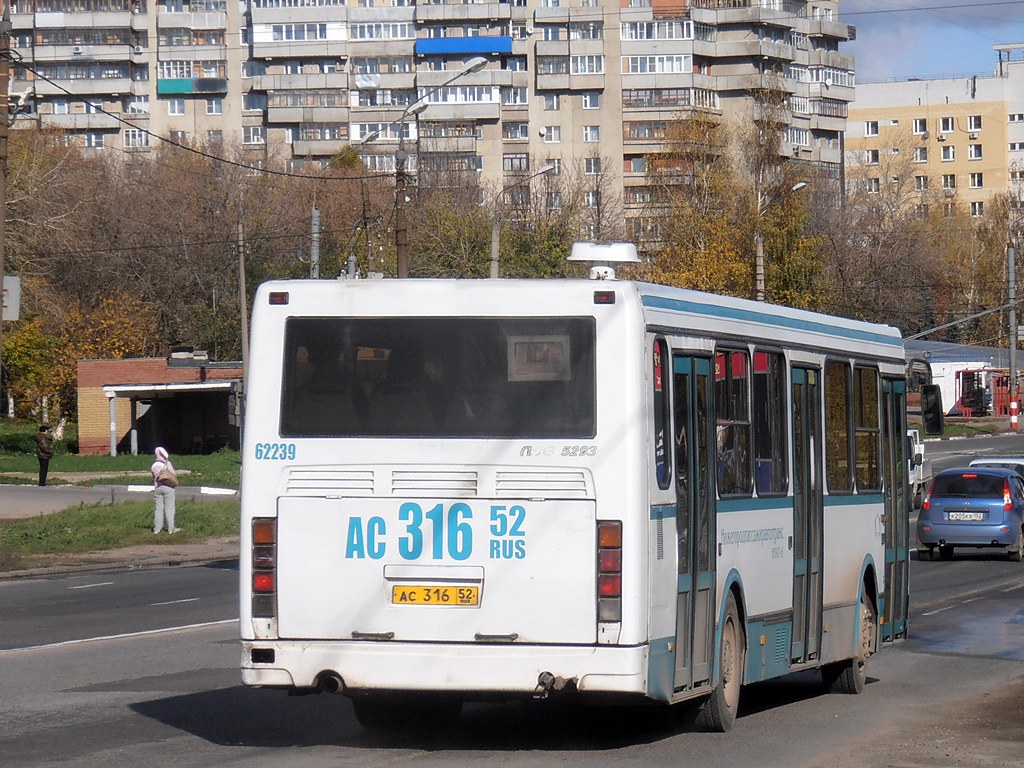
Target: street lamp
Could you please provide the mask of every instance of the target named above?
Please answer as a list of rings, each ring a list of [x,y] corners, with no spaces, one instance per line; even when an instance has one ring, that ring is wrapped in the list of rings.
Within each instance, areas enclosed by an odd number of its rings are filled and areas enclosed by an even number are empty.
[[[495,209],[492,213],[489,277],[493,279],[499,277],[500,243],[501,221]],[[502,188],[494,198],[495,208],[500,202],[502,197],[506,192],[550,171],[556,167],[554,163],[547,163],[530,175],[522,178]]]
[[[759,185],[758,191],[754,241],[755,247],[755,297],[757,301],[765,301],[766,296],[765,279],[765,268],[763,242],[763,237],[761,231],[761,219],[765,212],[765,202]],[[808,186],[808,182],[800,181],[793,185],[786,193],[796,192]]]
[[[403,142],[404,122],[411,116],[417,115],[429,106],[427,99],[435,93],[463,77],[480,71],[486,67],[487,59],[483,57],[475,57],[467,62],[466,66],[438,85],[427,89],[408,106],[398,120],[393,122],[399,124],[399,148],[395,155],[396,190],[395,205],[395,239],[397,263],[397,276],[402,279],[409,276],[410,257],[408,247],[408,234],[405,218],[405,211],[407,179],[405,171],[408,155],[404,150]]]

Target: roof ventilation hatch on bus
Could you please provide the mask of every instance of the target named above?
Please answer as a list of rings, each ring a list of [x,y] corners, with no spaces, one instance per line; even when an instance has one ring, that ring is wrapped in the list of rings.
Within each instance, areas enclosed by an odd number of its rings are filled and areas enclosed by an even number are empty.
[[[567,260],[591,263],[589,277],[594,280],[612,280],[616,279],[615,270],[615,264],[640,263],[635,244],[631,243],[621,243],[599,244],[583,242],[573,244],[570,255]]]

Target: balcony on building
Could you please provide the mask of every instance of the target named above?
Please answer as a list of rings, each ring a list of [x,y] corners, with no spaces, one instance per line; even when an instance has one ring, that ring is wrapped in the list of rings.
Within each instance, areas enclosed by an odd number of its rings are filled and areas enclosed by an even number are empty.
[[[785,29],[793,29],[807,20],[793,12],[769,6],[768,2],[759,6],[756,0],[748,0],[748,4],[730,3],[728,8],[719,0],[693,0],[690,4],[690,16],[693,22],[716,25],[720,28],[730,25],[753,25],[772,26]]]
[[[512,36],[480,36],[478,37],[446,38],[418,38],[415,42],[415,52],[417,56],[443,55],[458,56],[506,55],[512,54]]]
[[[507,20],[511,18],[511,4],[506,2],[492,2],[490,3],[441,3],[437,4],[427,3],[415,5],[415,20],[419,22],[442,21],[454,24],[461,21],[474,20]]]
[[[256,25],[265,24],[281,24],[343,22],[349,19],[350,9],[342,3],[317,5],[290,5],[278,7],[258,7],[254,2],[251,7],[252,23]],[[388,9],[381,8],[377,10],[383,11]],[[387,19],[391,21],[396,19]]]
[[[210,77],[194,77],[192,78],[162,78],[157,80],[157,95],[226,94],[228,90],[228,78]]]
[[[325,140],[295,140],[292,145],[292,152],[294,157],[331,157],[341,152],[350,146],[349,140],[347,139]]]
[[[267,106],[267,123],[275,124],[328,123],[330,124],[348,122],[350,118],[349,106]]]
[[[157,29],[163,29],[183,28],[200,30],[207,29],[226,29],[228,20],[226,11],[196,12],[179,12],[161,13],[157,15]]]
[[[112,114],[97,113],[89,114],[83,112],[70,114],[44,114],[40,116],[44,124],[48,127],[54,127],[70,131],[119,130],[123,124]],[[127,117],[133,120],[139,117],[148,117],[148,115],[128,115]]]
[[[501,104],[497,101],[492,102],[456,102],[430,103],[418,117],[422,120],[498,120],[501,114]]]
[[[600,21],[604,20],[604,9],[599,6],[585,7],[565,7],[539,7],[534,10],[533,19],[537,24],[567,24],[571,21],[577,22]],[[648,19],[650,18],[650,8],[645,8]],[[621,9],[625,15],[626,9]]]
[[[252,42],[252,58],[261,60],[313,58],[317,59],[346,57],[350,54],[349,41],[345,40],[295,40],[291,41],[278,41]],[[407,40],[405,48],[392,51],[387,49],[388,45],[381,45],[378,55],[393,55],[408,54],[408,47]]]
[[[77,62],[82,61],[128,61],[133,48],[129,45],[125,44],[99,45],[40,45],[35,48],[31,58],[38,62],[69,61]]]
[[[258,75],[250,79],[252,90],[259,91],[321,89],[349,89],[349,83],[348,74],[339,72],[335,73],[315,73],[280,74],[270,74]],[[397,86],[383,86],[379,87],[397,87]],[[405,77],[412,78],[411,74]]]
[[[113,96],[132,93],[136,84],[128,77],[118,78],[81,78],[71,79],[51,78],[54,82],[41,79],[37,79],[28,84],[22,81],[20,86],[16,83],[14,91],[29,84],[37,96],[85,96],[97,94]]]
[[[41,12],[33,14],[17,14],[12,17],[12,25],[14,29],[82,27],[99,28],[116,28],[120,27],[129,28],[132,24],[132,13],[128,9],[120,11],[80,12],[73,11],[65,12]],[[16,20],[28,19],[23,28]]]
[[[856,40],[856,28],[852,25],[825,19],[808,19],[806,22],[806,30],[808,35],[815,36],[822,36],[844,40]]]

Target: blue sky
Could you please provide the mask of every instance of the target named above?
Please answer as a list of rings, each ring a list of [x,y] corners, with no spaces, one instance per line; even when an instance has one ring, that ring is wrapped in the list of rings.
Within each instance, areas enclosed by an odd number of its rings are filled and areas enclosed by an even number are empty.
[[[839,20],[857,27],[857,40],[841,45],[841,51],[856,56],[857,81],[964,74],[991,73],[997,62],[997,53],[991,49],[994,44],[1024,43],[1024,0],[869,0],[839,0]]]

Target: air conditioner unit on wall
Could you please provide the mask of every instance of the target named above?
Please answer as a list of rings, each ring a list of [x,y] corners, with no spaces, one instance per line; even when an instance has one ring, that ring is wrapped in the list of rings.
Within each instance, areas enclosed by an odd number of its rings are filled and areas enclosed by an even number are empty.
[[[84,50],[82,46],[77,45],[73,47],[73,54],[76,55],[80,55],[84,53]]]
[[[973,132],[969,134],[969,138],[972,140],[977,140],[978,138],[978,134]]]
[[[135,46],[134,47],[134,53],[137,54],[142,54],[143,50],[142,46],[137,45]]]
[[[938,141],[946,141],[946,135],[944,134],[940,134],[937,138]]]

